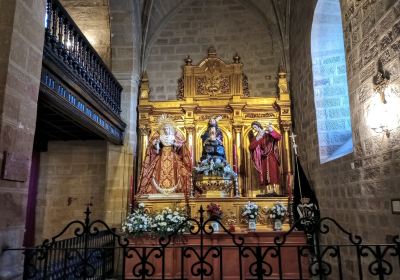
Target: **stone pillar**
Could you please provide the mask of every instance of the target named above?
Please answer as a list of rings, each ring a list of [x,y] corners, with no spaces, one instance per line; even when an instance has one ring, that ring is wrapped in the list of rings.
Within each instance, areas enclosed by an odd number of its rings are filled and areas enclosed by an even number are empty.
[[[123,87],[121,106],[122,111],[121,116],[127,126],[125,131],[124,144],[119,146],[108,143],[106,175],[105,204],[105,221],[112,226],[120,226],[127,214],[130,202],[129,193],[131,181],[135,181],[134,174],[134,161],[136,157],[136,148],[137,144],[136,125],[137,113],[136,113],[139,82],[140,60],[140,50],[141,38],[140,25],[141,19],[137,1],[113,0],[110,5],[112,60],[111,64],[113,73]]]
[[[0,25],[2,29],[0,34],[0,170],[4,170],[0,175],[0,248],[15,248],[22,247],[25,225],[26,204],[28,191],[29,173],[36,122],[37,103],[40,81],[44,35],[45,1],[5,0],[0,0]],[[21,276],[23,258],[21,252],[13,251],[0,251],[0,279],[14,279]]]

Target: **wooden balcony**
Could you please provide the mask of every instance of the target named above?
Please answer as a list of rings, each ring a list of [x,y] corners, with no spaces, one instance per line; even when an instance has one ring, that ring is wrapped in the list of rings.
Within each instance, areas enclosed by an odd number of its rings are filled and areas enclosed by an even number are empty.
[[[120,118],[121,108],[121,95],[122,87],[66,11],[57,0],[47,0],[45,31],[45,39],[38,111],[38,127],[40,134],[48,140],[70,140],[105,139],[116,144],[122,144],[125,124]]]

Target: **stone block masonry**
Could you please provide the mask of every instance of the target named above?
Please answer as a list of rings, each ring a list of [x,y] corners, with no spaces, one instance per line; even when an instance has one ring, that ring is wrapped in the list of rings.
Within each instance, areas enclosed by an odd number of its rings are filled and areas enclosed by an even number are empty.
[[[40,170],[37,199],[35,244],[40,244],[45,238],[49,238],[59,233],[66,224],[71,221],[77,219],[82,220],[84,216],[83,213],[87,204],[91,204],[93,218],[104,219],[104,201],[107,199],[105,191],[106,179],[106,161],[107,145],[105,141],[97,140],[99,141],[57,141],[49,142],[48,147],[48,152],[41,152]]]
[[[0,0],[0,22],[2,29],[0,36],[0,166],[4,163],[4,151],[20,159],[16,164],[24,164],[29,170],[36,122],[36,115],[42,57],[44,30],[45,0],[34,1],[16,0]],[[0,179],[0,248],[7,248],[11,247],[15,248],[22,247],[25,224],[26,207],[29,179],[20,176],[16,181]],[[0,279],[16,279],[22,275],[22,259],[20,255],[9,252],[0,252]]]
[[[389,139],[382,135],[376,135],[366,126],[363,113],[366,109],[365,105],[373,95],[372,76],[376,74],[378,58],[384,57],[385,65],[393,75],[391,79],[392,86],[398,87],[399,59],[398,52],[393,52],[400,37],[395,35],[400,16],[400,1],[368,1],[348,0],[341,1],[341,5],[345,43],[349,93],[354,149],[354,153],[324,164],[319,163],[316,115],[321,113],[314,108],[315,88],[312,83],[311,46],[311,29],[314,9],[317,1],[296,1],[292,7],[291,37],[290,44],[291,78],[291,91],[293,95],[293,109],[295,128],[303,167],[308,170],[309,178],[316,190],[323,216],[331,216],[353,233],[360,234],[366,242],[386,242],[386,237],[398,234],[400,227],[400,216],[391,214],[390,200],[397,194],[400,187],[400,173],[398,156],[400,148],[400,134],[395,130]],[[346,279],[354,279],[354,259],[346,264]],[[339,235],[333,235],[332,243],[340,240]],[[350,168],[353,161],[355,169]]]
[[[184,1],[181,6],[159,29],[155,34],[149,34],[150,41],[143,67],[148,71],[151,92],[150,98],[154,100],[170,100],[176,98],[177,88],[177,81],[182,75],[182,66],[187,55],[191,56],[194,63],[197,63],[207,55],[207,49],[211,46],[215,47],[218,55],[227,62],[231,63],[236,52],[241,56],[244,66],[244,70],[248,77],[251,96],[276,96],[276,83],[272,83],[264,77],[267,76],[276,77],[279,65],[283,57],[283,52],[276,22],[269,20],[269,25],[263,17],[249,6],[242,5],[241,1],[233,0],[231,1]]]

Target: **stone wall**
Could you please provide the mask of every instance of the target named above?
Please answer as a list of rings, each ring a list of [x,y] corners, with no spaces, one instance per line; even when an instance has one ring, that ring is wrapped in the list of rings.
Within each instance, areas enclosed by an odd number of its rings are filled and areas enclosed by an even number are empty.
[[[71,221],[76,219],[83,220],[85,211],[87,204],[91,203],[92,218],[104,219],[104,201],[108,198],[105,192],[106,162],[106,141],[54,141],[48,143],[48,151],[40,154],[40,160],[36,215],[36,223],[35,244],[39,244],[46,238],[50,238],[61,231],[66,224]]]
[[[251,5],[245,5],[237,0],[228,1],[220,0],[212,1],[184,1],[161,25],[157,32],[148,36],[152,35],[146,53],[144,67],[148,72],[150,84],[150,98],[154,100],[168,100],[176,98],[178,78],[182,75],[181,67],[184,63],[184,58],[189,54],[195,64],[207,56],[207,51],[210,46],[214,46],[219,57],[230,63],[236,52],[240,55],[244,64],[244,70],[249,79],[250,95],[255,96],[276,96],[276,74],[283,57],[281,41],[276,23],[272,17],[265,17]]]
[[[400,182],[399,145],[400,136],[398,130],[392,131],[389,139],[383,134],[377,134],[366,125],[364,113],[366,104],[373,94],[372,85],[372,76],[377,72],[377,60],[381,57],[386,68],[392,72],[391,85],[398,85],[399,61],[399,31],[400,1],[357,1],[349,0],[342,3],[342,12],[347,64],[350,104],[355,152],[351,154],[321,165],[319,159],[317,129],[311,63],[311,25],[316,1],[293,1],[290,48],[291,68],[291,91],[293,96],[295,129],[297,133],[301,160],[317,193],[323,216],[331,216],[349,230],[362,236],[368,242],[384,242],[393,235],[398,234],[400,227],[400,216],[391,214],[391,199],[397,197]],[[327,242],[338,242],[340,234],[334,235]],[[351,272],[355,267],[350,264],[345,267]],[[350,167],[354,163],[354,170]]]
[[[0,0],[0,23],[2,31],[0,33],[0,171],[4,166],[4,152],[8,152],[16,161],[11,165],[12,176],[6,178],[0,176],[0,248],[18,248],[22,246],[24,232],[29,175],[30,160],[32,155],[33,140],[35,131],[36,113],[42,55],[44,32],[44,17],[45,5],[44,0],[31,1],[19,0]],[[23,258],[18,252],[0,251],[0,279],[13,279],[21,275],[22,263]]]

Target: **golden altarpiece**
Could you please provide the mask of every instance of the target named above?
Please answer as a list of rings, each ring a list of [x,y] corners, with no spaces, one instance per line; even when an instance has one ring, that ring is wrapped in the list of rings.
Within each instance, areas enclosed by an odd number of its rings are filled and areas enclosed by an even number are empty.
[[[195,218],[201,205],[205,208],[211,202],[216,202],[221,205],[224,215],[222,222],[227,224],[232,223],[238,226],[244,225],[245,221],[241,216],[241,209],[249,200],[257,203],[261,208],[270,207],[278,201],[287,206],[288,202],[288,196],[287,179],[292,172],[289,133],[291,126],[291,118],[290,101],[285,71],[281,68],[278,72],[277,90],[276,97],[253,97],[249,92],[246,76],[243,71],[243,66],[238,55],[233,56],[233,63],[226,63],[218,57],[214,48],[209,48],[208,56],[196,65],[192,65],[192,59],[188,56],[183,67],[183,76],[178,82],[177,100],[159,101],[150,101],[149,96],[149,81],[145,73],[142,77],[138,109],[139,125],[139,132],[138,152],[139,162],[137,168],[140,170],[151,135],[157,131],[158,127],[157,119],[163,114],[167,114],[173,119],[177,129],[186,139],[186,143],[191,153],[193,166],[197,165],[202,153],[202,146],[201,135],[205,132],[210,118],[219,116],[218,126],[222,132],[226,155],[226,159],[237,173],[237,190],[223,197],[219,196],[218,192],[210,191],[200,196],[191,194],[188,201],[191,212]],[[258,121],[265,127],[271,125],[283,136],[279,142],[280,170],[280,186],[274,186],[276,191],[279,195],[274,197],[262,196],[265,192],[265,186],[260,188],[249,150],[249,134],[252,129],[251,125],[252,121]],[[155,196],[135,196],[135,202],[144,202],[149,211],[156,211],[168,206],[173,208],[184,206],[187,202],[183,197],[179,197],[159,194]],[[272,229],[264,215],[259,215],[258,230],[265,230]],[[284,228],[288,228],[287,218]],[[196,184],[195,177],[192,184]],[[211,184],[216,182],[211,179]]]

